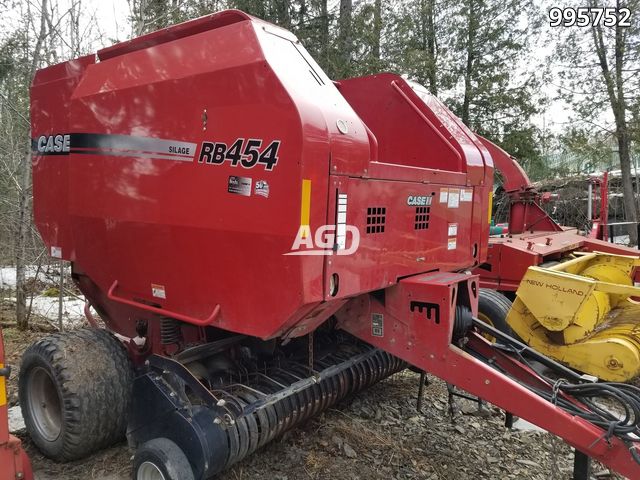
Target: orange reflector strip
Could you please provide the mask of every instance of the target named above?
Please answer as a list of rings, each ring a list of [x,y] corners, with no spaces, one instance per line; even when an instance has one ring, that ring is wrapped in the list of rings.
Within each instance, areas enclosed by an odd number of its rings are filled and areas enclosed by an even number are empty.
[[[4,406],[7,402],[6,391],[5,377],[1,376],[0,377],[0,406]],[[4,367],[4,366],[5,365],[0,363],[0,369]]]
[[[302,234],[302,238],[306,238],[310,223],[310,211],[311,189],[311,180],[307,179],[303,179],[302,182],[301,205],[300,227],[306,227]]]

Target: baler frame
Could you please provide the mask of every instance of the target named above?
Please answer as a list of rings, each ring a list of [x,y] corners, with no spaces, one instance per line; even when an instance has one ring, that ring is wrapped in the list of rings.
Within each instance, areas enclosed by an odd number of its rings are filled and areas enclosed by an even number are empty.
[[[432,312],[412,311],[411,304],[417,301],[426,305],[440,298],[445,298],[444,306],[456,305],[456,291],[463,291],[467,288],[476,303],[479,290],[479,277],[456,274],[432,274],[401,280],[392,295],[387,295],[384,306],[375,297],[348,307],[339,315],[341,327],[361,339],[393,354],[422,370],[432,374],[515,415],[519,416],[560,437],[579,452],[597,460],[629,478],[640,478],[640,458],[635,452],[635,446],[627,444],[586,420],[573,415],[533,391],[538,388],[551,396],[557,395],[572,404],[577,402],[543,378],[534,369],[521,361],[530,348],[475,319],[474,325],[515,347],[510,352],[497,344],[490,343],[477,332],[472,331],[452,342],[458,319],[454,309],[446,307]],[[366,320],[374,313],[383,314],[392,325],[393,334],[386,337],[373,336]],[[535,354],[534,358],[560,370],[574,382],[592,383],[539,354]]]

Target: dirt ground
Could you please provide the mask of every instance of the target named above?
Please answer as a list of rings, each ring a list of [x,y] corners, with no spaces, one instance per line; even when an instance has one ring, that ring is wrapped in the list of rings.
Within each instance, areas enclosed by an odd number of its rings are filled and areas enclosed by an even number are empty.
[[[219,477],[223,480],[372,479],[417,479],[440,480],[503,479],[570,480],[572,468],[572,451],[566,444],[544,432],[505,430],[503,414],[495,408],[479,413],[475,403],[462,399],[457,401],[458,412],[453,419],[449,416],[445,384],[435,378],[425,390],[425,399],[421,414],[416,409],[418,375],[407,371],[386,380],[288,433]],[[20,432],[31,459],[37,479],[47,480],[78,479],[102,479],[117,480],[130,478],[131,453],[124,442],[81,461],[59,464],[44,458],[31,443],[25,432]],[[39,331],[19,332],[14,328],[4,328],[8,361],[16,372],[9,384],[12,405],[17,401],[16,379],[20,355],[26,346],[44,333]],[[595,478],[599,479],[616,478],[600,467],[595,467]]]

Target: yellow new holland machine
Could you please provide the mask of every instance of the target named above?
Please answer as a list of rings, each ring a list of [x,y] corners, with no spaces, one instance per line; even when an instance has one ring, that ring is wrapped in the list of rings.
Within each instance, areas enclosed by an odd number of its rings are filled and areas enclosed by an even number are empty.
[[[640,257],[598,253],[576,253],[571,260],[547,268],[539,267],[530,267],[520,283],[515,301],[507,316],[507,324],[523,341],[540,352],[568,365],[577,370],[597,377],[606,381],[628,381],[640,374],[640,304],[635,298],[640,299],[640,287],[634,286],[634,275],[636,267],[640,266]]]

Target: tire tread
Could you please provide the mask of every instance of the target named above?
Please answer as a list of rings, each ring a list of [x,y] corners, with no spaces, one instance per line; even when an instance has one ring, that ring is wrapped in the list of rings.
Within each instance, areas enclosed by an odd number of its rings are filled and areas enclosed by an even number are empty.
[[[23,356],[20,374],[20,402],[25,422],[34,442],[46,456],[58,461],[68,461],[82,458],[100,449],[110,446],[123,438],[126,430],[133,378],[133,371],[125,348],[111,333],[104,329],[85,328],[77,330],[52,334],[37,341],[26,350]],[[26,378],[29,368],[36,364],[48,367],[61,395],[63,415],[60,441],[48,442],[38,436],[31,420],[26,398],[28,388]]]

